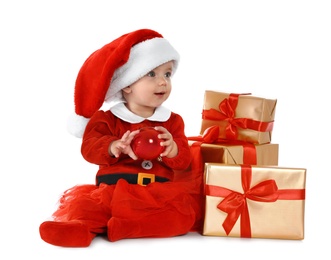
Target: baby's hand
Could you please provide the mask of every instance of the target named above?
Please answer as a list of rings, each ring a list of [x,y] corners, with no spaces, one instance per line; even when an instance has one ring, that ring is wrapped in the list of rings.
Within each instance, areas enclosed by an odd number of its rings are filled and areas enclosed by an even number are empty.
[[[176,156],[178,152],[178,148],[176,143],[173,139],[172,135],[166,128],[159,126],[155,127],[156,128],[154,129],[162,133],[158,134],[158,138],[165,140],[161,142],[160,145],[165,147],[165,149],[161,155],[159,156],[164,157],[172,158]]]
[[[112,142],[110,146],[110,154],[111,154],[117,158],[119,157],[121,153],[129,155],[133,160],[137,160],[137,156],[134,153],[130,145],[135,135],[139,133],[139,130],[136,130],[131,132],[128,130],[122,137],[121,139],[117,140]]]

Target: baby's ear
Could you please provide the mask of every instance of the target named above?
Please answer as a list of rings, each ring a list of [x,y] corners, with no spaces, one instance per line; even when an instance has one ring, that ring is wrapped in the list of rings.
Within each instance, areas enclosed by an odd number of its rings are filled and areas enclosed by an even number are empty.
[[[131,86],[129,86],[122,89],[122,91],[126,93],[131,93],[132,91]]]

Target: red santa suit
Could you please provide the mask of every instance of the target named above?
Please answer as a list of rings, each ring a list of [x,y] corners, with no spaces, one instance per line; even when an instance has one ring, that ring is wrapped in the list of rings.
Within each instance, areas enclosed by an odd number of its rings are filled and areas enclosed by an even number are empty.
[[[99,165],[99,169],[96,176],[96,185],[82,185],[74,187],[65,192],[60,202],[58,210],[53,214],[55,221],[43,223],[42,230],[46,231],[43,237],[46,241],[64,246],[88,246],[95,235],[100,234],[107,234],[110,241],[114,241],[125,238],[150,237],[167,237],[181,235],[193,230],[200,206],[190,193],[192,188],[189,182],[174,181],[175,173],[179,174],[190,167],[191,159],[191,153],[184,131],[184,122],[180,116],[163,107],[157,108],[153,116],[147,119],[139,117],[128,110],[122,102],[108,111],[97,111],[86,126],[81,149],[83,157],[89,162]],[[111,157],[108,152],[109,143],[120,138],[128,129],[132,131],[145,127],[152,127],[155,126],[164,126],[171,134],[178,147],[178,155],[173,158],[159,158],[148,161],[140,159],[134,160],[127,155],[121,154],[119,158]],[[155,176],[155,182],[146,185],[142,183],[138,184],[138,175],[145,175],[149,183],[149,176]],[[54,237],[58,237],[57,241],[53,241]],[[71,232],[66,232],[69,226]],[[57,234],[61,232],[66,235]]]
[[[160,33],[148,29],[142,29],[121,36],[90,55],[83,65],[78,74],[75,87],[75,113],[67,129],[74,135],[82,138],[81,152],[84,158],[89,162],[99,166],[94,184],[79,185],[65,191],[59,202],[59,208],[54,212],[52,221],[46,221],[41,224],[39,230],[42,239],[51,244],[61,246],[81,247],[88,246],[96,235],[107,235],[110,242],[125,238],[152,237],[168,237],[180,235],[197,230],[201,219],[200,189],[201,185],[201,165],[197,166],[192,158],[191,148],[184,133],[184,122],[180,116],[163,107],[158,107],[150,118],[142,118],[129,111],[124,104],[121,90],[130,85],[158,66],[169,61],[173,61],[173,75],[177,68],[179,57],[177,52]],[[178,154],[173,158],[164,157],[151,160],[133,160],[128,155],[122,154],[117,158],[111,156],[107,151],[112,141],[120,139],[127,130],[133,131],[144,127],[163,126],[171,133],[178,147]],[[105,101],[113,103],[108,111],[99,110]],[[199,169],[196,173],[191,169]]]

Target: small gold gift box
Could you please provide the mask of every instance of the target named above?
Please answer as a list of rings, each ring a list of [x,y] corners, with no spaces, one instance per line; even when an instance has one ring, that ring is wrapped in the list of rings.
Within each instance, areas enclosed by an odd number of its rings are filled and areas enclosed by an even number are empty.
[[[220,134],[219,138],[231,140],[239,140],[250,143],[259,144],[270,143],[271,140],[277,100],[272,99],[268,99],[252,96],[249,94],[235,94],[206,90],[204,97],[201,128],[200,132],[201,134],[208,128],[215,125],[218,125],[220,129]]]

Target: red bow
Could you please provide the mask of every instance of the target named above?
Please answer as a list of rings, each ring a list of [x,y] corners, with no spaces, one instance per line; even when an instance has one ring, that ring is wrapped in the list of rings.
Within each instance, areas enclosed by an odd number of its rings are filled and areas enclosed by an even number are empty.
[[[239,95],[251,95],[249,94],[230,94],[228,98],[223,100],[219,105],[219,111],[212,108],[208,110],[203,110],[202,115],[202,119],[222,121],[228,121],[228,124],[226,128],[226,138],[233,140],[237,139],[238,135],[238,127],[244,129],[250,129],[262,132],[267,132],[272,130],[273,126],[273,121],[269,122],[262,122],[247,118],[235,118],[235,111],[238,103],[238,99]]]

